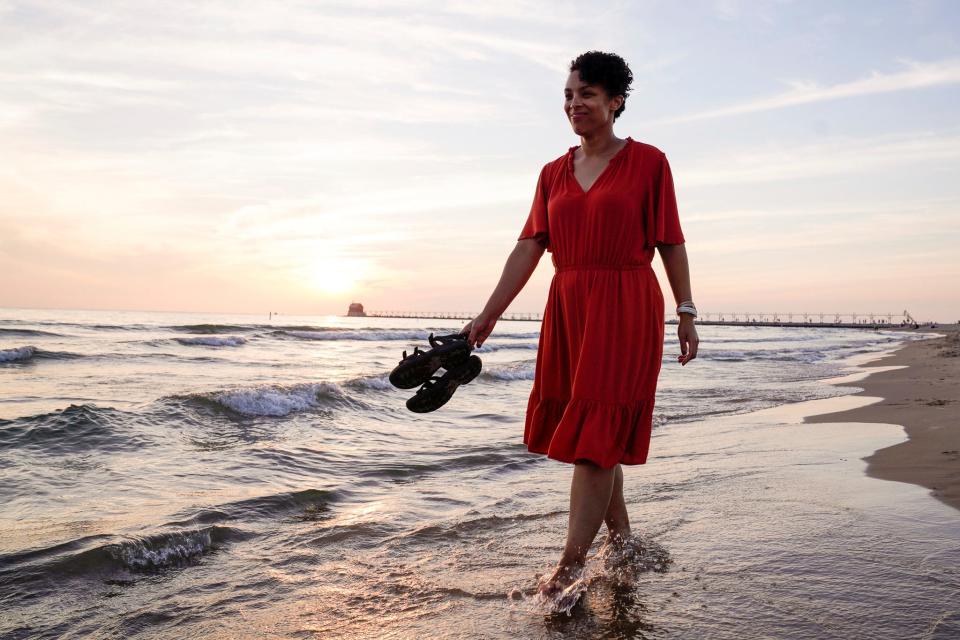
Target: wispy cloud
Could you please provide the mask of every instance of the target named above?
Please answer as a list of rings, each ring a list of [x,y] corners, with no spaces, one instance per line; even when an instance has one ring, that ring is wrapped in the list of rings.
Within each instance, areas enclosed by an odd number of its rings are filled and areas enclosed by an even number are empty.
[[[774,219],[781,223],[784,219],[797,218],[811,219],[820,218],[834,218],[852,216],[864,217],[881,216],[903,216],[939,212],[938,215],[950,216],[949,212],[960,211],[960,197],[948,198],[914,198],[895,201],[848,203],[850,202],[820,201],[808,205],[802,206],[787,202],[774,206],[759,208],[713,208],[705,206],[683,212],[683,222],[687,224],[705,225],[714,223],[723,224],[734,222],[752,225],[761,220],[769,221]],[[960,216],[955,216],[956,224],[960,224]],[[822,224],[823,220],[818,220],[816,224]]]
[[[0,0],[0,273],[18,273],[16,289],[0,276],[0,298],[59,304],[71,297],[122,306],[154,305],[156,282],[166,280],[167,307],[241,309],[280,297],[286,311],[320,309],[302,283],[337,268],[364,273],[367,308],[425,305],[469,309],[482,305],[528,213],[539,167],[577,141],[558,109],[569,58],[588,49],[616,50],[632,64],[637,88],[617,134],[645,138],[643,129],[668,122],[724,122],[724,126],[672,127],[650,133],[672,160],[693,262],[704,282],[750,289],[781,265],[802,280],[820,263],[828,273],[873,260],[892,237],[901,256],[957,245],[960,233],[951,219],[960,201],[952,179],[960,165],[960,130],[950,116],[949,91],[918,91],[926,87],[955,87],[960,81],[960,61],[940,37],[945,10],[932,5],[919,17],[902,7],[887,6],[866,30],[862,13],[839,5],[826,17],[784,0],[707,0],[697,12],[677,3],[600,0],[592,4],[538,0],[424,0],[328,0],[319,3],[224,0],[132,4],[121,0]],[[895,92],[912,91],[932,116],[925,124],[863,119],[840,108],[816,134],[786,119],[733,117],[867,95],[884,109]],[[709,104],[689,78],[716,77],[743,61],[742,34],[750,32],[755,78],[821,78],[787,82],[759,99],[740,86],[726,86],[724,102]],[[542,310],[551,268],[547,259],[514,308]],[[898,16],[900,64],[867,74],[862,62],[890,59],[889,19]],[[637,119],[664,104],[674,110],[660,122]],[[343,312],[342,301],[332,299],[323,311]],[[932,224],[943,238],[930,238]],[[801,295],[803,286],[781,294]]]
[[[850,254],[862,257],[874,254],[885,255],[889,261],[899,260],[900,253],[919,240],[925,240],[930,244],[944,237],[960,235],[960,221],[954,208],[936,212],[908,209],[899,213],[875,212],[867,211],[855,216],[839,215],[833,218],[828,226],[815,218],[815,212],[811,212],[811,218],[800,220],[801,224],[785,226],[783,217],[774,208],[766,213],[766,225],[750,224],[731,229],[727,232],[736,233],[736,243],[707,236],[696,241],[696,249],[704,255],[736,255],[748,250],[754,257],[776,255],[779,263],[793,265],[810,262],[814,253],[818,262],[844,263],[843,254],[824,255],[842,248]],[[930,245],[930,252],[936,251],[938,247]]]
[[[780,144],[768,149],[726,150],[721,154],[702,157],[694,164],[683,167],[681,180],[684,186],[724,185],[763,182],[791,181],[820,176],[866,173],[886,168],[929,162],[955,161],[960,158],[960,136],[936,134],[931,132],[917,132],[910,134],[891,134],[868,138],[843,138],[821,143],[794,145]]]
[[[674,124],[742,115],[846,98],[920,89],[960,83],[960,59],[950,59],[928,63],[899,59],[900,63],[908,67],[904,71],[889,73],[871,72],[869,76],[849,82],[823,86],[811,81],[786,81],[791,89],[775,95],[752,100],[725,107],[655,120],[652,124]]]

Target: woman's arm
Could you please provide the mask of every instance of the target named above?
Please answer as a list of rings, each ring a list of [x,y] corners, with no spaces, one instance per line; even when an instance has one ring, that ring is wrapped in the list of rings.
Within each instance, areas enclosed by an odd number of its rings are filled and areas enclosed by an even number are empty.
[[[658,244],[657,246],[677,305],[685,301],[693,301],[690,280],[688,260],[684,244]],[[683,365],[696,357],[699,341],[694,323],[694,317],[687,313],[679,313],[678,337],[680,341],[681,351],[678,361]]]
[[[684,244],[658,244],[657,247],[675,298],[676,306],[685,301],[692,300],[692,296],[689,272],[689,264]],[[682,318],[689,314],[680,314]]]
[[[469,333],[468,341],[471,346],[480,346],[491,332],[500,316],[524,287],[537,266],[545,248],[534,238],[519,240],[507,259],[498,283],[481,313],[462,329],[460,333]]]

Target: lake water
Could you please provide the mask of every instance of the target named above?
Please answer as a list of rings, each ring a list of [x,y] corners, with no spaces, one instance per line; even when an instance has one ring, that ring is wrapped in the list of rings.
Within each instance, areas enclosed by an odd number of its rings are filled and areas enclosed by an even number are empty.
[[[539,324],[502,321],[480,350],[484,372],[435,413],[411,414],[403,404],[414,391],[397,390],[386,379],[404,350],[463,327],[462,321],[327,317],[275,317],[6,309],[0,317],[0,637],[580,638],[757,638],[960,637],[960,516],[916,487],[866,478],[859,458],[904,438],[896,425],[804,424],[801,415],[865,401],[827,381],[919,334],[869,330],[700,326],[701,355],[687,367],[678,366],[675,326],[668,325],[649,464],[624,468],[636,553],[612,567],[592,562],[589,590],[570,615],[544,612],[530,596],[537,578],[556,563],[565,537],[571,467],[527,452],[522,442],[524,413],[533,377]]]

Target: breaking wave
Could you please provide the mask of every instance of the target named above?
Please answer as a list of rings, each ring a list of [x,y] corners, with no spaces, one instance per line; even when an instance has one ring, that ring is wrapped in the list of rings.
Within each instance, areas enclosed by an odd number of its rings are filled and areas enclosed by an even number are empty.
[[[338,384],[329,382],[290,384],[286,385],[268,385],[189,395],[188,399],[214,404],[231,412],[249,417],[282,417],[294,413],[328,408],[340,405],[349,405],[362,408],[365,404],[351,397]]]
[[[165,568],[183,566],[192,562],[213,548],[216,543],[226,541],[231,530],[227,527],[213,526],[204,529],[161,534],[129,540],[121,543],[110,545],[93,551],[104,553],[111,559],[134,571],[154,571]]]
[[[0,587],[23,587],[32,580],[45,579],[61,580],[67,576],[101,575],[118,572],[135,573],[152,573],[195,564],[203,556],[229,542],[247,539],[251,535],[232,527],[216,525],[202,528],[158,533],[141,536],[94,535],[31,551],[0,556]]]
[[[15,362],[20,362],[32,359],[36,353],[36,348],[32,346],[26,346],[10,349],[0,350],[0,363]]]
[[[26,362],[37,359],[60,360],[72,360],[89,357],[83,354],[63,351],[51,351],[38,348],[34,346],[25,346],[15,348],[0,350],[0,364],[7,363]]]
[[[535,375],[535,366],[533,362],[515,362],[496,366],[495,368],[486,368],[481,372],[480,377],[485,379],[499,381],[526,380],[533,380]]]
[[[235,336],[218,337],[214,336],[207,336],[203,337],[175,338],[175,340],[182,345],[191,346],[239,346],[244,344],[248,341],[243,337]]]
[[[375,390],[382,391],[395,389],[389,380],[389,374],[374,374],[372,375],[362,376],[345,381],[342,385],[362,390]]]

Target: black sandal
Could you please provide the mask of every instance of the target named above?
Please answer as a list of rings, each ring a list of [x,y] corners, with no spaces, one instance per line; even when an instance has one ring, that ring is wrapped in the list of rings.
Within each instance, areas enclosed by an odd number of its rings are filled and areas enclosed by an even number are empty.
[[[426,413],[436,410],[448,402],[460,385],[469,383],[479,374],[482,368],[482,363],[479,357],[472,354],[467,360],[447,371],[443,376],[434,376],[427,380],[414,396],[408,399],[406,406],[410,411],[418,413]]]
[[[472,349],[467,341],[467,334],[453,334],[435,337],[431,332],[428,339],[432,349],[425,351],[416,346],[412,355],[407,356],[407,351],[403,351],[403,358],[389,375],[389,381],[396,387],[402,389],[410,389],[422,384],[430,379],[433,374],[441,367],[448,370],[467,361]]]

